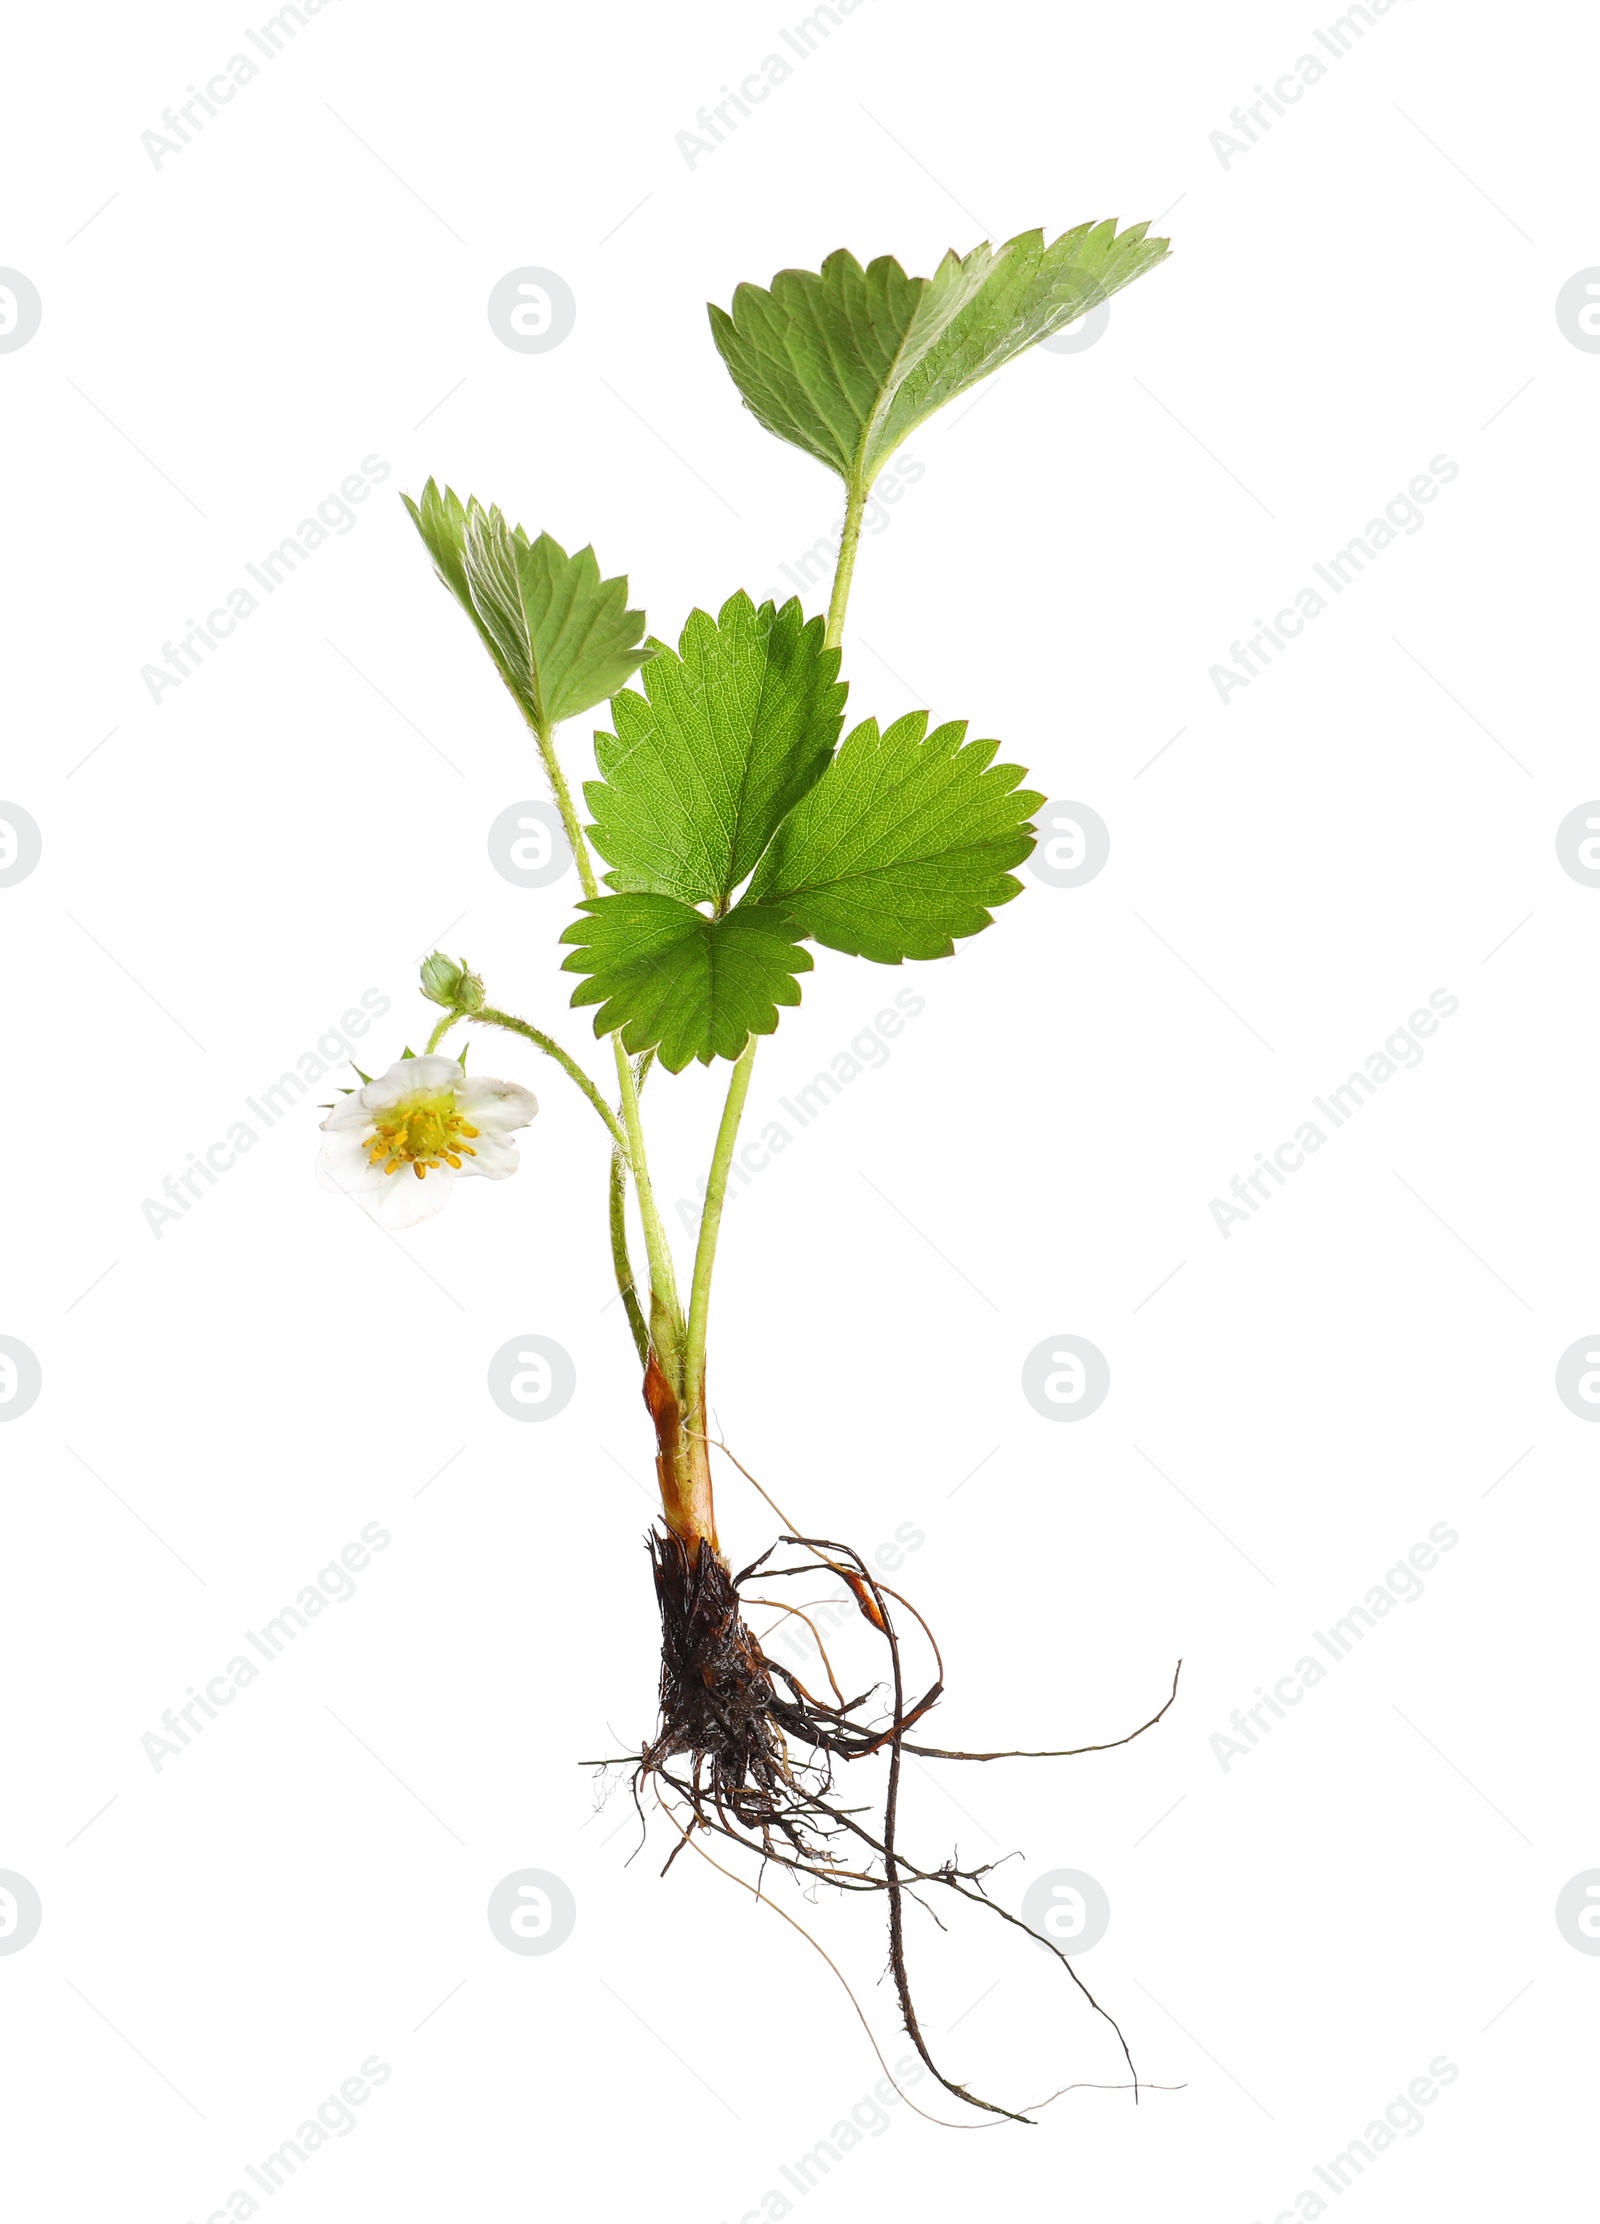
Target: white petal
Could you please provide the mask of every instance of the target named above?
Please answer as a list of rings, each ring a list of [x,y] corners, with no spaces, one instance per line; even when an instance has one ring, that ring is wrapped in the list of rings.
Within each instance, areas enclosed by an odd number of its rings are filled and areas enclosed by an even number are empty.
[[[408,1164],[391,1176],[384,1177],[384,1187],[359,1199],[373,1217],[391,1229],[409,1228],[430,1217],[444,1206],[453,1185],[454,1170],[447,1166],[431,1167],[424,1178],[418,1179]]]
[[[476,1174],[497,1180],[506,1178],[517,1170],[519,1159],[518,1145],[512,1136],[488,1126],[480,1126],[477,1140],[469,1146],[476,1155],[470,1157],[462,1156],[461,1174]]]
[[[458,1086],[464,1077],[457,1061],[437,1054],[396,1061],[386,1073],[365,1085],[359,1093],[362,1103],[372,1111],[385,1109],[416,1093],[425,1093]]]
[[[419,1180],[408,1163],[387,1175],[381,1161],[373,1164],[359,1141],[347,1132],[330,1136],[323,1146],[316,1171],[320,1185],[351,1198],[383,1225],[393,1228],[412,1227],[442,1208],[453,1182],[455,1170],[446,1165],[432,1168]]]
[[[368,1154],[360,1132],[348,1127],[328,1133],[319,1153],[316,1170],[318,1182],[322,1187],[352,1193],[365,1186],[364,1178],[369,1168]]]
[[[327,1118],[321,1124],[324,1131],[339,1132],[349,1130],[371,1129],[374,1125],[372,1111],[364,1102],[365,1090],[357,1090],[342,1098],[330,1111]]]
[[[504,1130],[527,1125],[538,1112],[537,1100],[531,1091],[516,1083],[484,1076],[469,1076],[456,1086],[455,1093],[458,1108],[470,1123],[481,1128]]]

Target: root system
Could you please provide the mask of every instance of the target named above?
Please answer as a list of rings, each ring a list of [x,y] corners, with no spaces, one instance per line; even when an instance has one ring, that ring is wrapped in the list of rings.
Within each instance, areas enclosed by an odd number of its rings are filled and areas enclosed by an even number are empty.
[[[903,1756],[955,1762],[1064,1758],[1126,1744],[1162,1719],[1178,1690],[1139,1728],[1106,1744],[1046,1752],[966,1752],[913,1741],[911,1734],[938,1703],[945,1689],[939,1648],[921,1615],[846,1543],[788,1533],[735,1576],[714,1550],[688,1545],[663,1527],[648,1538],[661,1623],[662,1655],[659,1728],[631,1765],[635,1802],[653,1790],[681,1832],[666,1867],[701,1833],[716,1836],[817,1886],[883,1895],[887,1904],[888,1964],[906,2031],[925,2067],[946,2091],[976,2109],[1023,2123],[1034,2118],[986,2099],[947,2076],[934,2059],[919,2022],[907,1967],[904,1912],[909,1898],[930,1909],[939,1892],[956,1895],[1036,1940],[1055,1957],[1086,2002],[1116,2033],[1137,2099],[1139,2080],[1123,2034],[1059,1945],[998,1904],[984,1888],[995,1862],[964,1868],[952,1857],[931,1866],[907,1853],[898,1833]],[[821,1636],[802,1609],[751,1590],[809,1575],[842,1580],[882,1648],[885,1673],[868,1689],[848,1698],[838,1683]],[[818,1647],[828,1691],[820,1695],[765,1650],[746,1617],[754,1605],[806,1620]],[[933,1679],[919,1694],[908,1697],[896,1608],[918,1625],[932,1653]],[[882,1790],[868,1805],[843,1803],[839,1779],[846,1765],[882,1756]]]

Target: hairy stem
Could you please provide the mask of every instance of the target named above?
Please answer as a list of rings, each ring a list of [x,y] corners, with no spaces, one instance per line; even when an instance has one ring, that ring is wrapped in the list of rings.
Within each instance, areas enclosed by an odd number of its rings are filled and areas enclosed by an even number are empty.
[[[626,1220],[626,1161],[619,1149],[611,1155],[609,1180],[609,1227],[614,1269],[620,1294],[641,1366],[648,1367],[650,1352],[649,1331],[638,1299],[628,1244]]]
[[[466,1016],[474,1023],[509,1031],[529,1041],[559,1064],[575,1082],[606,1124],[616,1149],[626,1159],[630,1148],[628,1136],[615,1114],[585,1071],[552,1037],[520,1018],[491,1007]],[[441,1031],[437,1028],[433,1037],[436,1042]]]
[[[447,1032],[465,1016],[459,1012],[451,1011],[446,1013],[432,1030],[426,1046],[425,1055],[432,1055],[438,1048]]]
[[[696,1409],[703,1398],[707,1325],[711,1280],[732,1155],[748,1092],[757,1039],[751,1036],[733,1070],[715,1148],[699,1232],[692,1282],[690,1313],[684,1352],[683,1384],[686,1400],[698,1427],[704,1424]],[[840,646],[868,489],[852,484],[849,491],[844,526],[837,558],[825,636],[826,646]]]
[[[706,1341],[713,1268],[734,1148],[750,1085],[758,1038],[752,1033],[733,1068],[711,1162],[695,1257],[683,1367],[684,1397],[691,1427],[703,1431]]]
[[[866,488],[851,484],[848,490],[846,510],[825,631],[825,646],[835,648],[841,646],[845,616],[868,493]]]
[[[671,1373],[676,1374],[681,1364],[682,1317],[672,1256],[655,1202],[640,1116],[637,1082],[619,1033],[612,1036],[625,1136],[620,1138],[635,1182],[650,1268],[652,1297],[650,1333],[658,1346],[664,1343]],[[552,724],[530,721],[586,898],[595,899],[600,892],[584,835],[555,748]]]
[[[612,1036],[627,1136],[630,1168],[634,1177],[650,1269],[652,1302],[650,1328],[652,1342],[675,1375],[681,1367],[682,1316],[671,1251],[659,1215],[649,1172],[636,1081],[619,1033]]]
[[[733,1154],[748,1094],[758,1038],[751,1034],[733,1068],[711,1163],[694,1261],[689,1313],[675,1395],[669,1398],[665,1385],[647,1379],[646,1394],[658,1430],[658,1468],[670,1528],[693,1545],[703,1539],[716,1546],[713,1498],[707,1447],[705,1388],[707,1334],[712,1277]],[[839,647],[867,496],[866,487],[850,485],[825,634],[828,647]]]
[[[542,723],[530,719],[543,766],[559,811],[586,898],[595,898],[599,891],[582,828],[555,748],[553,724],[547,721]]]

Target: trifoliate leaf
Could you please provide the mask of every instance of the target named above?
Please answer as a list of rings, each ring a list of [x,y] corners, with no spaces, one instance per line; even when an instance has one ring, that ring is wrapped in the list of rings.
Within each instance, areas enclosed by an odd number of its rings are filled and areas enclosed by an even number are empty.
[[[990,763],[999,744],[991,740],[964,741],[965,721],[951,722],[926,735],[927,712],[904,715],[881,733],[870,718],[847,734],[830,768],[780,827],[747,892],[745,906],[774,906],[800,931],[835,949],[886,963],[950,955],[955,940],[990,925],[991,909],[1018,894],[1020,885],[1007,869],[1023,862],[1034,846],[1030,817],[1044,798],[1020,786],[1022,768]]]
[[[848,488],[864,493],[894,449],[935,410],[1021,352],[1063,328],[1166,257],[1170,242],[1146,237],[1146,223],[1119,232],[1111,221],[1077,226],[1047,247],[1039,229],[1019,235],[997,250],[984,243],[962,259],[948,253],[932,278],[909,278],[890,256],[863,267],[844,249],[826,258],[820,273],[780,271],[769,290],[746,284],[736,289],[731,313],[709,306],[715,342],[747,405],[769,431],[799,446],[839,473]]]
[[[625,683],[652,652],[643,639],[645,616],[627,608],[627,579],[602,580],[592,547],[570,556],[548,533],[531,542],[521,527],[511,528],[499,508],[460,498],[429,479],[419,503],[403,498],[441,577],[472,620],[505,683],[533,724],[552,726],[592,708]]]
[[[596,761],[603,778],[585,786],[594,847],[613,869],[604,876],[612,889],[674,895],[687,903],[722,903],[749,874],[783,816],[824,772],[840,733],[846,689],[837,679],[840,652],[823,647],[823,619],[805,620],[797,600],[757,607],[740,591],[725,603],[715,620],[699,609],[690,615],[676,653],[662,645],[643,673],[643,694],[625,689],[611,703],[615,732],[596,734]]]
[[[564,969],[589,975],[573,993],[573,1006],[600,1004],[594,1023],[596,1036],[618,1030],[630,1054],[656,1049],[664,1066],[677,1073],[693,1059],[737,1058],[750,1034],[771,1034],[778,1024],[778,1005],[798,1005],[802,992],[793,976],[811,969],[813,962],[780,912],[738,907],[716,920],[669,896],[657,893],[626,893],[589,900],[561,939],[580,946],[564,961]]]

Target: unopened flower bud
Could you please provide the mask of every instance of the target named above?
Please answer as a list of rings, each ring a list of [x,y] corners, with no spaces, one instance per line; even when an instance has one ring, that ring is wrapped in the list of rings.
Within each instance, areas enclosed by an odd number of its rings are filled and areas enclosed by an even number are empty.
[[[482,1009],[485,997],[483,980],[460,962],[451,959],[440,952],[435,952],[421,963],[420,984],[424,995],[447,1009],[471,1014]]]

